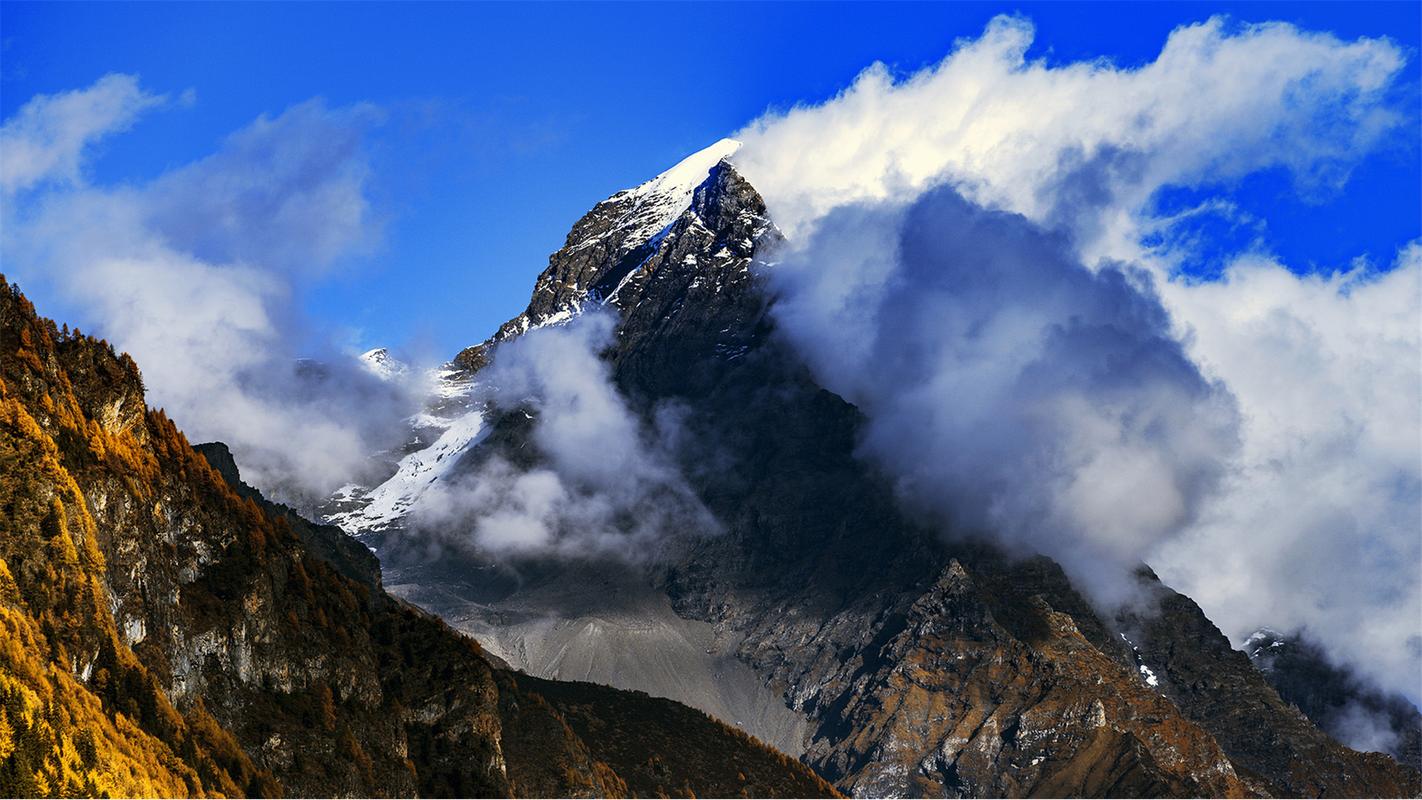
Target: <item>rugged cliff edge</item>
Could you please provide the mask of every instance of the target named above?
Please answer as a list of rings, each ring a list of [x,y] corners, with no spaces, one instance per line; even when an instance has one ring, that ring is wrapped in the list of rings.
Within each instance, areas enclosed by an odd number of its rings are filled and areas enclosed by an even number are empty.
[[[954,539],[903,514],[887,481],[855,456],[862,419],[857,409],[820,387],[777,336],[758,259],[779,239],[758,193],[727,163],[693,156],[705,179],[681,197],[680,215],[657,203],[659,227],[635,223],[655,182],[611,197],[578,222],[537,282],[527,310],[455,361],[475,381],[498,343],[571,317],[589,304],[605,304],[621,317],[616,343],[606,355],[621,390],[646,413],[670,400],[686,411],[688,438],[699,446],[683,466],[696,491],[725,527],[724,535],[689,542],[645,579],[685,621],[711,626],[714,659],[730,654],[804,723],[799,740],[786,746],[847,794],[887,796],[1150,795],[1417,796],[1422,790],[1418,772],[1378,753],[1358,753],[1336,743],[1285,701],[1192,603],[1143,572],[1140,578],[1159,606],[1150,612],[1106,619],[1076,592],[1059,566],[1044,558],[1013,562],[982,542]],[[467,566],[401,561],[398,514],[382,519],[382,554],[400,563],[401,592],[473,632],[527,610],[536,599],[512,584],[501,586],[486,561]],[[452,475],[497,451],[534,463],[539,457],[522,414],[484,419],[479,437],[460,444]],[[709,687],[688,687],[649,672],[643,688],[704,706],[718,702]],[[542,618],[576,625],[600,612],[564,602],[537,607]],[[592,636],[567,645],[596,650]],[[532,652],[515,640],[506,655]]]
[[[311,524],[243,484],[225,447],[192,448],[164,413],[146,408],[138,366],[105,343],[42,320],[16,288],[0,279],[0,653],[0,795],[153,795],[440,796],[825,795],[833,790],[802,766],[704,715],[668,701],[608,689],[543,682],[499,669],[467,637],[384,593],[378,567],[366,551],[333,528]]]

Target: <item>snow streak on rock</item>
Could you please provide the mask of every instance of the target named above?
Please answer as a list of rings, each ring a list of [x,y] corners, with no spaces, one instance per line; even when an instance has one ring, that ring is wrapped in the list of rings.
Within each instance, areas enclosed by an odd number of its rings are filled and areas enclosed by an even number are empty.
[[[581,272],[564,280],[567,286],[553,286],[558,280],[552,268],[540,278],[531,307],[505,325],[482,348],[549,326],[567,323],[580,314],[586,301],[619,303],[617,295],[660,250],[665,233],[691,207],[696,190],[721,161],[736,152],[741,143],[724,138],[635,188],[621,191],[596,206],[574,230],[553,262],[588,260],[598,274],[625,259],[636,261],[615,286],[602,291],[583,282]],[[340,488],[327,505],[326,520],[357,536],[392,529],[414,508],[432,485],[444,478],[463,452],[479,441],[484,431],[484,413],[472,399],[474,385],[467,369],[452,364],[433,375],[433,388],[425,410],[411,418],[412,440],[391,477],[373,488],[350,485]],[[408,377],[409,369],[382,347],[360,356],[367,371],[388,381]],[[553,298],[541,304],[537,298],[553,289]]]

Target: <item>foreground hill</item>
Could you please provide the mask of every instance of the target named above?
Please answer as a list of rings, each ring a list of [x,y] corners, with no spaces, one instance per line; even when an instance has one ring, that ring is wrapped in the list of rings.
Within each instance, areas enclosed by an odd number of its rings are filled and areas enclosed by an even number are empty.
[[[224,447],[192,448],[164,413],[146,408],[138,365],[106,344],[42,320],[17,288],[0,279],[0,727],[0,795],[533,796],[711,795],[822,796],[834,791],[809,770],[710,718],[672,702],[615,691],[540,682],[499,669],[471,640],[385,593],[374,558],[336,529],[312,524],[243,485]],[[707,758],[736,768],[707,770]]]

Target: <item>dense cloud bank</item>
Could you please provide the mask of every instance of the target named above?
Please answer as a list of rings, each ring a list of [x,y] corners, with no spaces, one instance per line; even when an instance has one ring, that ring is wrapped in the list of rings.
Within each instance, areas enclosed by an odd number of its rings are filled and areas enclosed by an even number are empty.
[[[783,299],[776,313],[826,385],[864,410],[869,421],[863,449],[894,474],[907,501],[938,514],[957,533],[993,534],[1023,553],[1044,552],[1061,561],[1107,602],[1125,601],[1134,585],[1129,569],[1195,520],[1205,497],[1216,488],[1237,445],[1237,414],[1232,396],[1200,374],[1171,333],[1169,318],[1152,290],[1150,276],[1113,265],[1090,271],[1075,258],[1065,237],[1045,231],[1019,215],[982,209],[950,189],[930,190],[903,208],[889,203],[845,206],[831,213],[803,248],[768,272]]]
[[[523,556],[610,557],[636,563],[651,560],[682,537],[715,534],[719,525],[686,483],[674,459],[681,428],[675,408],[661,408],[648,425],[627,404],[611,380],[610,366],[598,356],[612,344],[616,318],[609,310],[589,309],[569,322],[533,330],[498,347],[489,366],[479,374],[478,397],[488,405],[491,417],[508,413],[529,415],[536,454],[518,465],[502,455],[492,456],[471,473],[434,487],[422,497],[412,524],[426,536],[445,543],[503,555]]]
[[[262,117],[227,138],[215,154],[137,185],[97,186],[88,182],[83,164],[96,142],[128,128],[141,113],[169,104],[167,98],[146,93],[131,76],[109,75],[85,90],[34,98],[0,128],[5,254],[12,277],[33,276],[96,324],[97,332],[134,356],[143,369],[151,404],[164,407],[193,440],[222,439],[231,445],[249,481],[287,500],[319,497],[359,475],[371,454],[403,436],[399,421],[417,408],[416,391],[379,381],[334,346],[313,353],[296,350],[303,334],[295,296],[305,279],[331,268],[341,257],[367,246],[378,225],[365,201],[366,165],[362,139],[379,114],[368,106],[334,109],[312,100],[273,118]]]
[[[1358,157],[1403,134],[1404,114],[1383,102],[1405,59],[1399,48],[1385,40],[1341,41],[1329,34],[1305,32],[1285,23],[1240,26],[1220,17],[1173,31],[1155,60],[1136,68],[1119,68],[1103,60],[1055,65],[1024,58],[1035,34],[1030,21],[998,16],[976,40],[960,41],[954,52],[937,65],[898,80],[881,64],[866,69],[849,88],[827,103],[767,115],[736,135],[744,144],[733,161],[769,201],[778,226],[795,238],[841,204],[911,196],[949,180],[980,204],[1011,209],[1038,221],[1070,221],[1091,256],[1117,247],[1138,253],[1137,214],[1159,187],[1219,185],[1265,168],[1285,167],[1309,190],[1341,186]]]
[[[825,383],[862,406],[871,420],[864,452],[890,468],[912,502],[938,510],[947,522],[1055,555],[1107,604],[1129,595],[1126,571],[1140,558],[1193,598],[1237,641],[1261,625],[1310,628],[1335,659],[1416,701],[1422,675],[1422,360],[1419,356],[1419,245],[1402,241],[1396,262],[1341,264],[1335,273],[1302,275],[1259,246],[1231,256],[1219,281],[1191,280],[1180,271],[1202,243],[1179,226],[1193,219],[1234,213],[1230,193],[1240,178],[1266,169],[1285,170],[1305,198],[1343,191],[1356,162],[1404,140],[1417,121],[1395,95],[1405,53],[1386,39],[1346,41],[1283,24],[1241,25],[1219,18],[1174,30],[1154,61],[1126,69],[1104,61],[1056,64],[1025,58],[1034,34],[1030,22],[1003,16],[934,66],[900,79],[876,65],[827,103],[768,114],[741,132],[736,165],[761,192],[789,241],[764,272],[780,293],[779,322]],[[1166,215],[1156,210],[1159,191],[1173,186],[1199,193],[1199,205]]]

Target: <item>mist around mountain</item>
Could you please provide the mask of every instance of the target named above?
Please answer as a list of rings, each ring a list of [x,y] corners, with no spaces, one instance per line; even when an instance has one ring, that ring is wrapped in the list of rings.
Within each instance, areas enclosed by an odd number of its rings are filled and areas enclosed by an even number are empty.
[[[1323,648],[1301,631],[1288,635],[1269,629],[1260,629],[1247,639],[1242,649],[1284,700],[1296,706],[1328,734],[1356,750],[1388,753],[1404,764],[1422,768],[1422,713],[1404,696],[1387,693],[1360,676],[1347,666],[1330,662]]]

